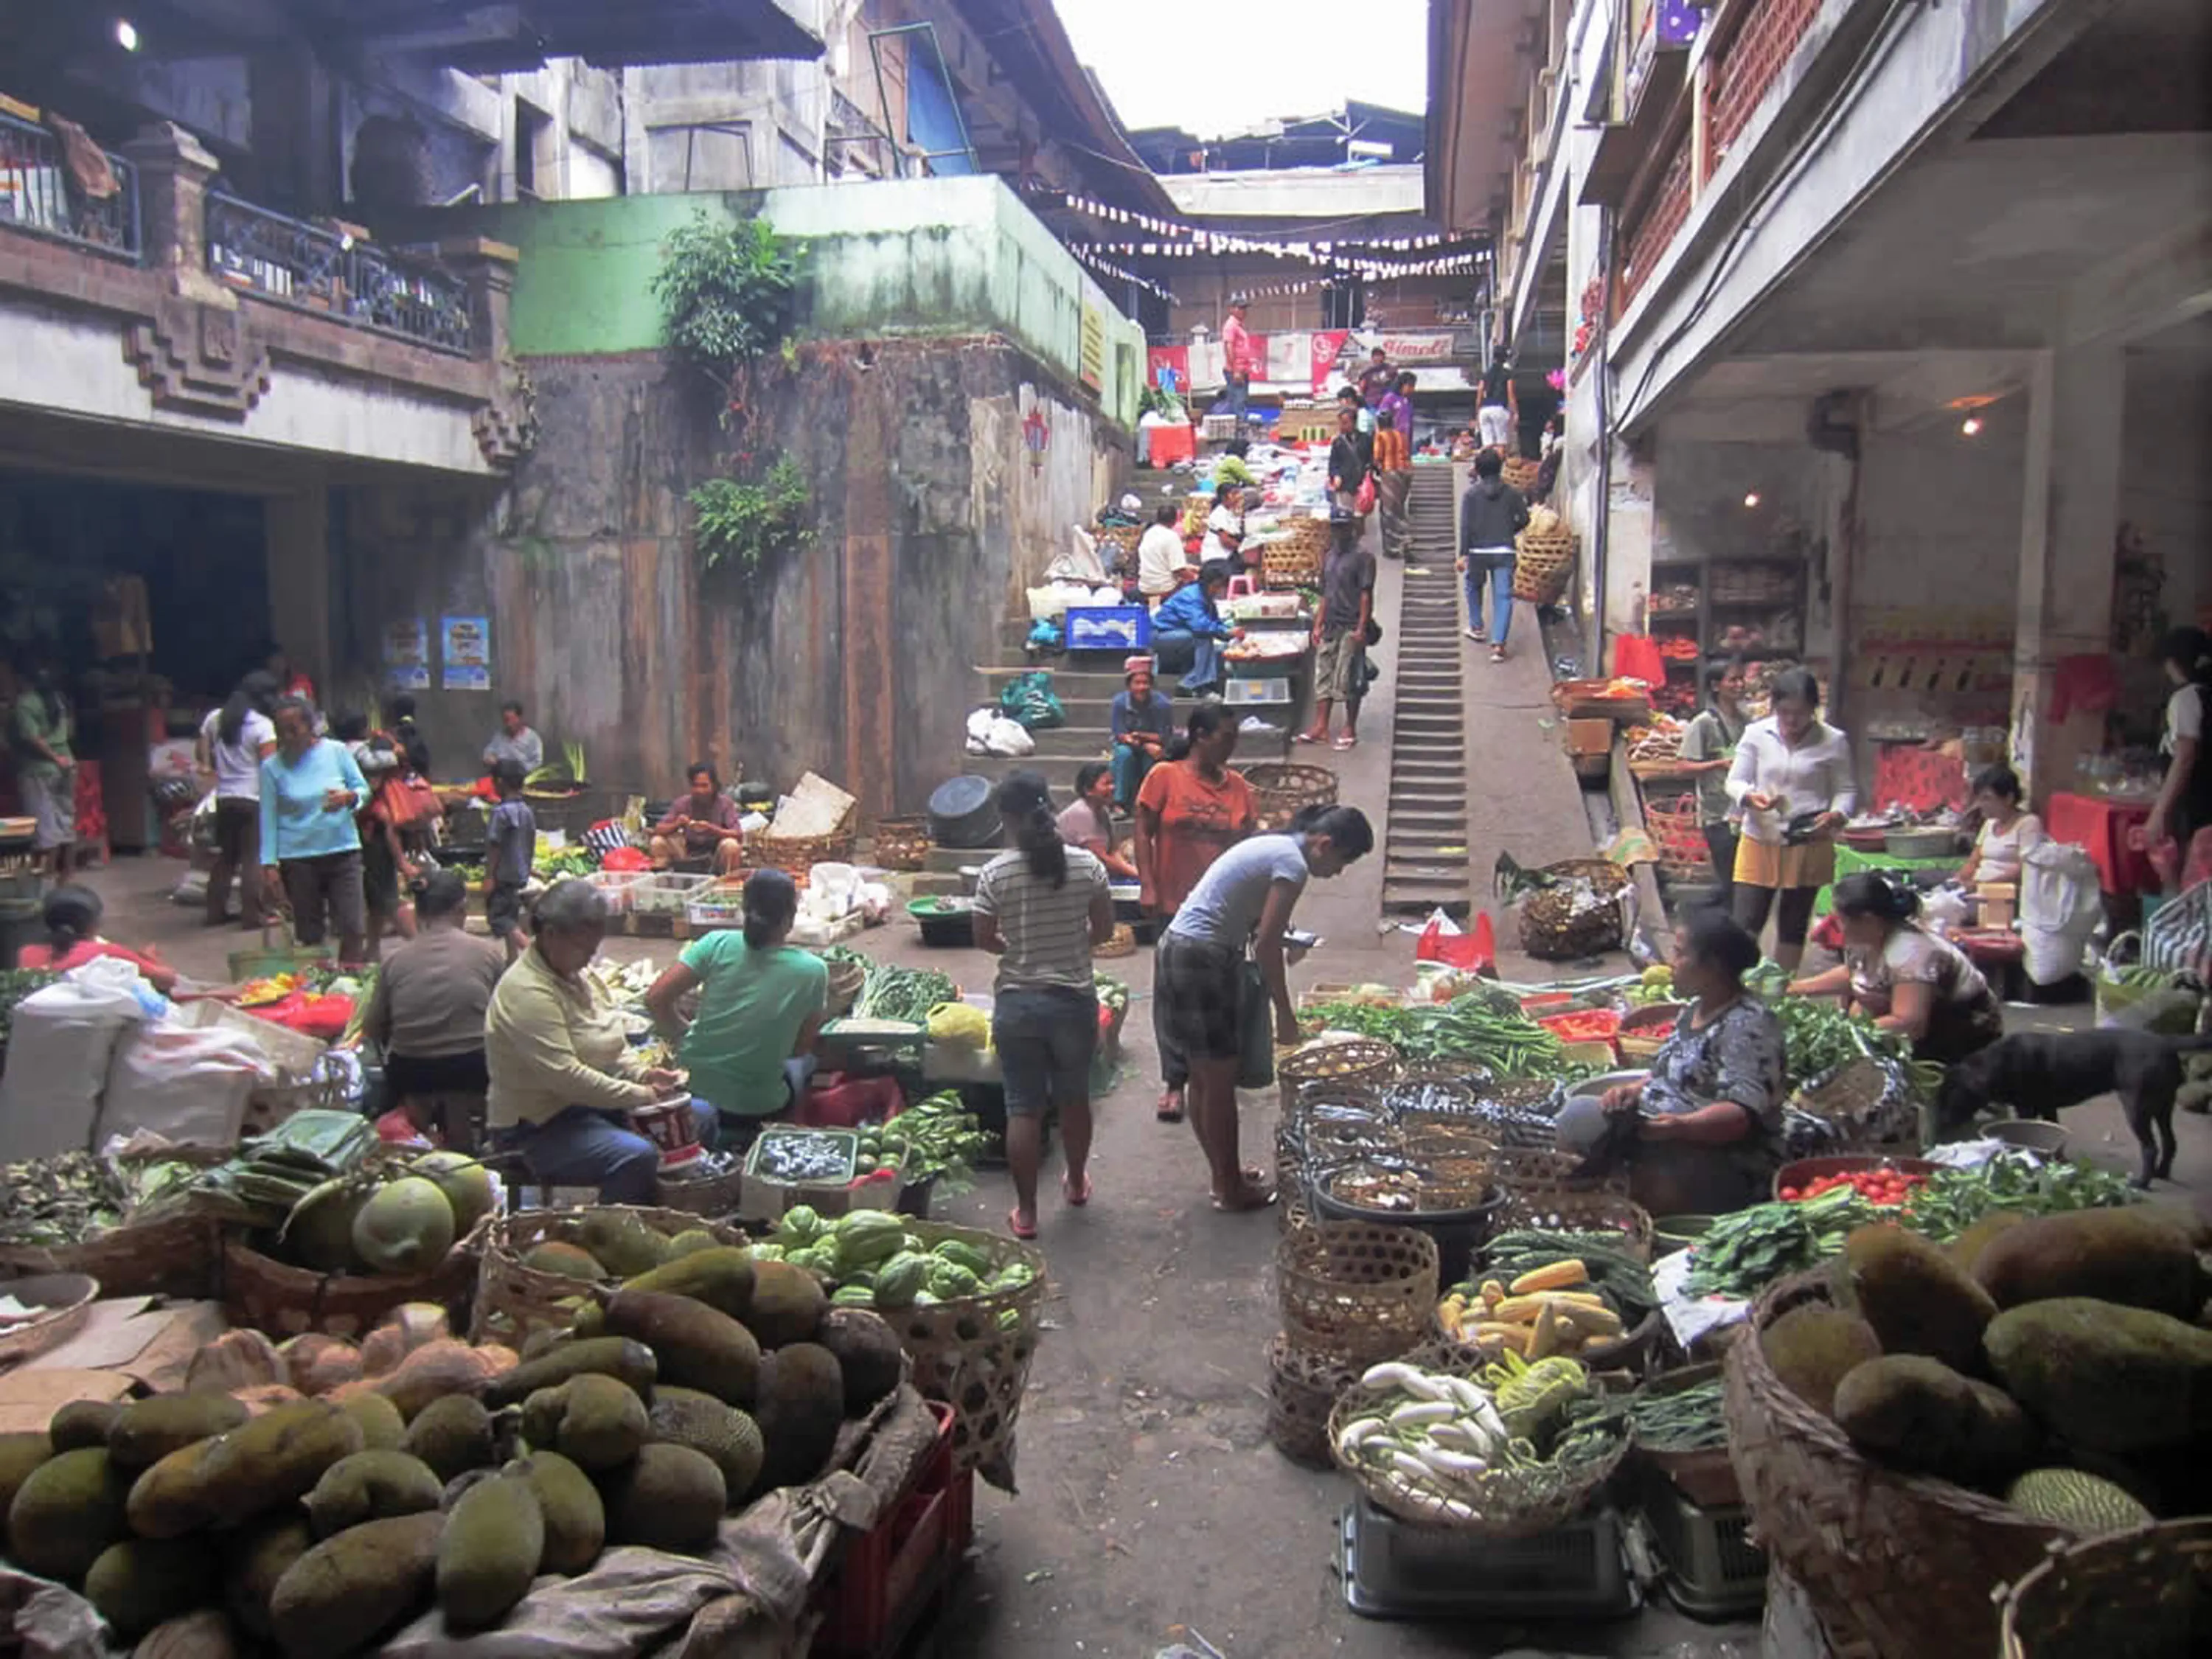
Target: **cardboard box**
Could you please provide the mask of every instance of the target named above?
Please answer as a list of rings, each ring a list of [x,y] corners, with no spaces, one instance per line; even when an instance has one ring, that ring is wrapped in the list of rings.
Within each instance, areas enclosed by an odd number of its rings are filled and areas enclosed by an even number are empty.
[[[1578,757],[1608,755],[1612,750],[1615,727],[1612,720],[1601,718],[1576,718],[1566,720],[1565,740],[1566,750],[1570,755]]]

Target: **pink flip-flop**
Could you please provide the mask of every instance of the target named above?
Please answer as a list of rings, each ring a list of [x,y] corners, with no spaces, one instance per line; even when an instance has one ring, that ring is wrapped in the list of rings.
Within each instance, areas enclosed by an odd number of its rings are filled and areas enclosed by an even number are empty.
[[[1088,1204],[1092,1195],[1092,1182],[1087,1172],[1079,1192],[1070,1186],[1064,1175],[1060,1184],[1065,1201],[1072,1206],[1081,1207]]]
[[[1024,1241],[1034,1241],[1037,1236],[1037,1230],[1034,1222],[1024,1224],[1021,1218],[1018,1211],[1010,1211],[1007,1218],[1009,1229],[1016,1238]]]

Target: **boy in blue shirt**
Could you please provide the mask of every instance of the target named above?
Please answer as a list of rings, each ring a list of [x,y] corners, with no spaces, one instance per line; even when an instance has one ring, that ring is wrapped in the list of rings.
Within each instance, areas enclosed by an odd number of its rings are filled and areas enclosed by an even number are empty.
[[[484,882],[488,924],[492,936],[504,941],[512,962],[530,943],[521,924],[521,894],[533,871],[536,833],[534,813],[521,795],[526,774],[519,760],[507,759],[497,763],[492,774],[500,800],[490,815]]]

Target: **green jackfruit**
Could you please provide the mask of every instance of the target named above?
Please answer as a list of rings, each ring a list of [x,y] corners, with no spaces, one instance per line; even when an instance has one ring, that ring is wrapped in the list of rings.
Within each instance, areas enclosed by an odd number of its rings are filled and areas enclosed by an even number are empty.
[[[406,1423],[397,1405],[388,1396],[370,1390],[347,1396],[339,1405],[362,1428],[364,1450],[397,1450],[405,1443]]]
[[[485,1467],[495,1461],[495,1437],[491,1417],[483,1404],[469,1395],[455,1395],[432,1401],[408,1426],[404,1449],[428,1467],[442,1484],[467,1471]]]
[[[50,1421],[48,1431],[55,1452],[106,1446],[109,1431],[124,1408],[124,1401],[76,1401],[60,1407]]]
[[[657,1381],[709,1394],[730,1405],[745,1406],[753,1401],[761,1347],[745,1326],[708,1304],[687,1296],[625,1289],[617,1292],[605,1306],[605,1328],[610,1334],[641,1340],[653,1352]]]
[[[84,1595],[124,1641],[134,1641],[165,1621],[205,1604],[221,1589],[220,1559],[210,1540],[199,1536],[166,1540],[126,1540],[111,1546],[94,1561],[86,1577]]]
[[[632,1458],[650,1437],[647,1408],[635,1392],[614,1377],[588,1372],[532,1396],[523,1407],[523,1433],[532,1447],[550,1446],[588,1472],[604,1471]]]
[[[152,1539],[168,1539],[217,1524],[207,1476],[219,1441],[210,1438],[170,1454],[138,1475],[128,1490],[127,1511],[130,1528],[136,1534]]]
[[[447,1517],[435,1511],[369,1522],[316,1545],[295,1561],[277,1583],[270,1598],[270,1624],[288,1659],[340,1659],[366,1648],[388,1630],[412,1616],[428,1597],[434,1582],[439,1542]]]
[[[712,1249],[697,1250],[676,1258],[625,1283],[624,1290],[685,1296],[702,1302],[742,1322],[748,1322],[754,1282],[753,1257],[745,1249],[717,1244]],[[579,1336],[597,1337],[605,1329],[601,1309],[592,1306],[580,1316],[576,1327]]]
[[[148,1632],[135,1650],[133,1659],[241,1659],[244,1651],[240,1633],[229,1614],[219,1607],[201,1607],[174,1616]]]
[[[708,1394],[664,1386],[657,1390],[649,1417],[655,1442],[687,1446],[708,1456],[721,1471],[730,1501],[740,1502],[757,1481],[765,1454],[759,1426],[749,1414]]]
[[[2195,1314],[2204,1296],[2188,1227],[2183,1220],[2159,1208],[2139,1206],[2073,1212],[2031,1218],[1990,1242],[1976,1263],[1975,1276],[2002,1309],[2052,1299],[2087,1297],[2188,1318]]]
[[[1869,1325],[1856,1315],[1819,1303],[1804,1303],[1789,1310],[1765,1328],[1759,1337],[1765,1357],[1779,1380],[1806,1403],[1824,1414],[1833,1415],[1836,1387],[1850,1371],[1881,1353],[1881,1345]]]
[[[2007,1391],[2047,1431],[2070,1444],[2119,1455],[2203,1446],[2212,1436],[2212,1333],[2165,1314],[2087,1297],[2060,1297],[2009,1309],[1991,1322],[1984,1341],[1988,1363]]]
[[[580,1242],[602,1265],[611,1277],[626,1280],[653,1270],[667,1260],[668,1240],[632,1212],[596,1206],[586,1212]]]
[[[58,1454],[32,1472],[18,1488],[9,1510],[7,1531],[14,1559],[33,1573],[71,1583],[79,1582],[104,1550],[129,1534],[126,1505],[131,1484],[104,1449],[85,1448]]]
[[[479,1628],[497,1622],[526,1595],[538,1571],[545,1541],[544,1520],[531,1482],[519,1475],[502,1474],[471,1487],[453,1509],[439,1545],[435,1583],[437,1600],[449,1623],[461,1628]]]
[[[523,1265],[532,1270],[593,1283],[605,1277],[605,1270],[596,1257],[581,1247],[555,1239],[539,1244],[523,1258]]]
[[[801,1484],[817,1476],[831,1454],[843,1413],[844,1384],[839,1363],[829,1350],[813,1343],[797,1343],[780,1349],[764,1361],[756,1415],[766,1449],[761,1485],[765,1488]]]
[[[46,1431],[21,1431],[0,1434],[0,1551],[4,1551],[8,1514],[16,1492],[33,1472],[50,1460],[56,1451]]]
[[[681,1231],[670,1238],[668,1248],[668,1260],[672,1261],[702,1251],[720,1248],[720,1241],[711,1232],[701,1227]]]
[[[1943,1248],[1955,1264],[1970,1275],[1976,1274],[1980,1259],[1990,1245],[2006,1232],[2031,1218],[2026,1213],[2014,1210],[1994,1210],[1972,1224]]]
[[[133,1471],[147,1468],[173,1451],[239,1427],[248,1420],[247,1409],[231,1395],[205,1393],[163,1395],[131,1403],[117,1414],[109,1429],[108,1447],[118,1468]]]
[[[378,1449],[355,1453],[329,1468],[304,1500],[316,1537],[324,1539],[366,1521],[422,1512],[440,1507],[443,1483],[428,1463],[402,1450]]]
[[[641,1395],[648,1395],[657,1375],[657,1364],[650,1349],[631,1339],[597,1336],[562,1344],[495,1379],[484,1393],[484,1403],[494,1408],[520,1403],[538,1390],[558,1386],[574,1376],[594,1372],[614,1376]]]
[[[1835,1391],[1834,1419],[1856,1445],[1893,1466],[1938,1474],[1958,1460],[1960,1443],[1978,1404],[1966,1377],[1938,1361],[1919,1354],[1879,1357],[1856,1368],[1840,1381]]]
[[[1853,1304],[1874,1332],[1885,1355],[1917,1354],[1937,1359],[1955,1370],[1965,1371],[1977,1364],[1983,1330],[1997,1310],[1988,1292],[1961,1270],[1933,1242],[1891,1223],[1856,1228],[1846,1238],[1844,1256]]]
[[[843,1380],[845,1414],[857,1418],[897,1387],[904,1371],[905,1356],[896,1334],[884,1320],[872,1311],[846,1307],[831,1307],[823,1316],[814,1340],[837,1359]]]
[[[538,1498],[544,1523],[544,1546],[539,1571],[574,1576],[589,1571],[605,1547],[606,1527],[604,1503],[596,1486],[580,1466],[556,1451],[533,1449],[527,1458],[508,1468],[528,1480]]]
[[[742,1318],[765,1350],[812,1340],[829,1303],[819,1280],[806,1270],[787,1262],[761,1262],[754,1265],[750,1310]]]
[[[217,1524],[233,1526],[302,1498],[332,1464],[363,1448],[361,1424],[335,1404],[321,1400],[307,1400],[279,1407],[211,1441],[204,1470],[204,1490]]]
[[[709,1457],[686,1446],[656,1443],[644,1445],[634,1460],[600,1476],[599,1485],[606,1510],[609,1541],[676,1552],[703,1549],[713,1546],[728,1498],[721,1472]]]
[[[2151,1522],[2155,1518],[2150,1510],[2123,1488],[2109,1481],[2070,1468],[2033,1470],[2019,1477],[2005,1492],[2005,1502],[2031,1516],[2087,1536],[2122,1530]]]
[[[228,1547],[228,1565],[223,1588],[225,1605],[241,1626],[253,1636],[265,1639],[270,1637],[270,1607],[276,1585],[291,1566],[317,1542],[307,1519],[296,1514],[283,1514],[265,1519],[234,1535]]]

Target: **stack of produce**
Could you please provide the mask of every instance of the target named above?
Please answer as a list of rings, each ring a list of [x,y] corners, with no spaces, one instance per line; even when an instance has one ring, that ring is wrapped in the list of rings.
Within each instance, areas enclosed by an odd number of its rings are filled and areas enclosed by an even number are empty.
[[[208,1213],[254,1228],[274,1229],[283,1225],[297,1205],[324,1182],[354,1173],[378,1144],[374,1126],[358,1112],[310,1109],[295,1114],[267,1133],[247,1142],[234,1158],[203,1175],[193,1189],[193,1201]]]
[[[63,1407],[46,1432],[0,1437],[0,1499],[10,1558],[82,1590],[125,1643],[149,1638],[153,1652],[240,1651],[242,1635],[297,1659],[344,1659],[434,1604],[454,1633],[498,1626],[543,1575],[582,1575],[613,1545],[694,1553],[714,1547],[724,1516],[769,1489],[812,1480],[830,1461],[842,1423],[866,1413],[899,1385],[903,1359],[893,1333],[866,1310],[829,1308],[818,1285],[801,1271],[722,1247],[684,1256],[605,1297],[592,1334],[553,1341],[528,1358],[451,1340],[437,1309],[410,1309],[356,1349],[325,1337],[301,1337],[279,1351],[254,1332],[234,1332],[198,1357],[185,1393],[118,1405],[86,1401]]]
[[[192,1183],[204,1172],[203,1164],[165,1158],[118,1159],[74,1151],[48,1158],[0,1165],[0,1245],[55,1247],[81,1244],[133,1220],[146,1218],[183,1201]]]
[[[756,1260],[781,1261],[803,1269],[830,1284],[832,1305],[888,1308],[927,1307],[1027,1287],[1037,1279],[1035,1265],[1018,1260],[999,1267],[980,1243],[955,1229],[933,1244],[908,1231],[905,1218],[882,1211],[856,1211],[830,1223],[805,1206],[786,1211],[772,1241],[753,1247]],[[1004,1329],[1017,1328],[1019,1316],[1011,1308],[1000,1316]]]
[[[925,1024],[933,1007],[959,1001],[959,989],[947,975],[933,970],[909,969],[890,963],[875,963],[854,1006],[854,1015],[857,1018],[895,1021],[918,1025]]]
[[[1584,1072],[1566,1060],[1559,1039],[1524,1014],[1514,995],[1496,986],[1470,989],[1445,1003],[1382,1006],[1363,998],[1315,1004],[1301,1011],[1304,1022],[1311,1029],[1352,1033],[1389,1042],[1408,1065],[1449,1061],[1500,1078],[1574,1079]]]
[[[251,1208],[258,1223],[273,1212],[280,1218],[270,1235],[257,1238],[272,1259],[319,1273],[419,1275],[435,1267],[495,1206],[495,1192],[489,1170],[457,1152],[434,1152],[409,1162],[383,1161],[318,1182],[299,1164],[276,1160],[264,1150],[240,1166],[223,1190]]]
[[[862,1173],[876,1166],[866,1162],[870,1157],[900,1168],[909,1185],[935,1180],[939,1192],[952,1195],[970,1188],[975,1159],[990,1152],[997,1143],[956,1091],[942,1091],[925,1097],[878,1126],[864,1126],[860,1151]]]
[[[1438,1307],[1438,1322],[1445,1335],[1456,1343],[1511,1352],[1532,1359],[1604,1346],[1636,1330],[1656,1310],[1658,1302],[1647,1267],[1618,1233],[1516,1230],[1499,1234],[1484,1248],[1480,1275],[1452,1287]]]

